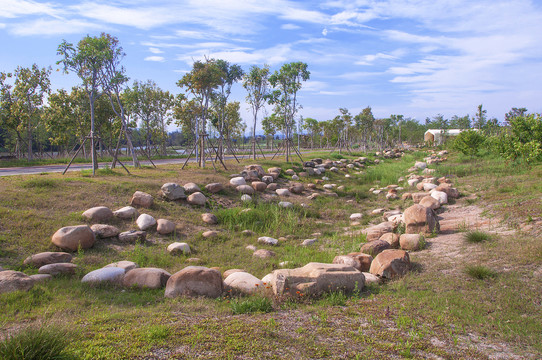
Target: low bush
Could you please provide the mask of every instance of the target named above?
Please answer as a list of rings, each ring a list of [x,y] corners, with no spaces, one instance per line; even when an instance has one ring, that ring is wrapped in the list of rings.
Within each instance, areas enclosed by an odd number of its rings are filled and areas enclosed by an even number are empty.
[[[489,268],[484,266],[478,265],[470,265],[466,267],[465,272],[468,275],[476,279],[481,280],[485,280],[487,279],[496,277],[496,272]]]
[[[259,296],[255,296],[244,300],[238,299],[231,301],[230,306],[233,314],[235,315],[249,313],[267,313],[273,311],[273,305],[272,301],[268,298]]]
[[[65,331],[55,328],[47,328],[43,327],[39,328],[29,327],[16,334],[9,336],[0,343],[0,358],[4,360],[47,360],[76,359],[66,349],[69,340]]]
[[[466,241],[472,243],[478,243],[491,240],[492,239],[492,235],[486,232],[477,230],[471,230],[473,231],[469,231],[465,232],[463,236]]]

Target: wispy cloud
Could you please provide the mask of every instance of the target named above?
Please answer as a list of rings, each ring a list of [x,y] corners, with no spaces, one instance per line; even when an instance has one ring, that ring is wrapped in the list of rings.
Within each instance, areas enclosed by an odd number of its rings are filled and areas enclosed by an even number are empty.
[[[165,58],[161,56],[149,56],[144,58],[145,61],[158,62],[164,62],[165,60]]]
[[[281,24],[281,29],[286,30],[296,30],[301,29],[301,27],[297,25],[293,24],[283,24],[282,26]]]
[[[2,0],[0,3],[0,17],[10,18],[14,18],[27,15],[47,15],[55,17],[58,17],[61,12],[60,8],[48,3],[43,3],[35,1],[19,0]]]
[[[163,51],[156,47],[151,47],[150,46],[149,51],[154,54],[159,54],[163,53]]]
[[[71,20],[42,19],[32,21],[17,23],[9,27],[11,33],[21,36],[42,35],[53,35],[72,34],[83,33],[87,31],[99,29],[104,29],[104,27],[90,22],[75,19]]]

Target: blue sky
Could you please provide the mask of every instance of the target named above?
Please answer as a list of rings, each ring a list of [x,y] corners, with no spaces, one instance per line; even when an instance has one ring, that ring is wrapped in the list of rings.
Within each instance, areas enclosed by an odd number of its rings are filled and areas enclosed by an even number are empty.
[[[11,71],[18,65],[29,66],[33,63],[58,69],[56,50],[63,39],[75,43],[87,34],[94,35],[106,32],[118,37],[127,55],[124,62],[130,80],[153,80],[162,88],[178,94],[176,82],[191,66],[192,62],[205,56],[224,59],[239,64],[247,71],[251,64],[261,65],[268,63],[274,71],[286,62],[302,61],[307,63],[312,76],[300,93],[301,115],[327,121],[337,115],[339,107],[347,107],[353,115],[370,105],[377,118],[399,113],[422,121],[439,113],[446,116],[472,114],[481,102],[488,111],[488,116],[502,119],[510,107],[526,107],[532,112],[542,112],[542,0],[352,0],[348,1],[228,0],[153,1],[142,0],[80,1],[60,1],[0,0],[0,71]],[[76,77],[53,71],[52,84],[54,88],[68,88],[79,83]],[[239,83],[234,88],[231,99],[244,102],[245,92]],[[251,118],[246,106],[242,105],[244,119]]]

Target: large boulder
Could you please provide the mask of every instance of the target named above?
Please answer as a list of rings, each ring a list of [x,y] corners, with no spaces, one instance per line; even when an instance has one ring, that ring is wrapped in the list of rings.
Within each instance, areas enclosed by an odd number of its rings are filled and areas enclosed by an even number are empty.
[[[249,185],[240,185],[236,187],[236,190],[242,194],[246,194],[250,195],[254,194],[254,188]]]
[[[368,271],[368,270],[373,259],[373,257],[367,254],[359,252],[355,252],[347,255],[340,255],[335,257],[332,262],[334,264],[342,264],[346,265],[351,266],[360,271]]]
[[[260,181],[255,181],[251,183],[252,188],[256,191],[261,192],[265,191],[267,188],[267,183]]]
[[[169,220],[165,219],[158,219],[157,222],[157,232],[162,235],[167,235],[172,233],[175,231],[176,227],[175,223]]]
[[[52,238],[52,243],[62,249],[72,251],[76,251],[80,248],[83,249],[87,249],[93,246],[95,242],[95,237],[94,233],[91,228],[87,225],[81,225],[77,226],[70,226],[64,227],[56,231]]]
[[[289,191],[292,193],[297,194],[302,194],[303,190],[304,192],[304,188],[303,184],[299,183],[294,183],[289,187]]]
[[[365,283],[365,279],[362,273],[351,266],[340,264],[328,264],[312,262],[300,268],[274,270],[271,284],[275,295],[281,295],[288,294],[294,296],[305,295],[316,296],[326,292],[340,291],[351,292],[355,290],[362,290]]]
[[[429,195],[428,193],[424,192],[419,192],[417,193],[412,193],[412,199],[414,203],[418,203],[425,197]]]
[[[235,187],[242,185],[246,185],[246,182],[244,177],[235,177],[231,179],[230,180],[230,184]]]
[[[206,203],[207,199],[203,193],[199,192],[196,192],[188,196],[187,202],[192,205],[204,206]]]
[[[218,223],[218,219],[215,214],[209,213],[204,213],[200,216],[202,217],[202,221],[208,224],[214,225]]]
[[[375,240],[369,242],[362,245],[360,249],[360,252],[373,256],[373,257],[385,250],[391,248],[390,244],[388,242],[381,240]]]
[[[260,165],[255,164],[251,165],[245,166],[245,170],[250,171],[256,171],[259,177],[261,177],[265,175],[265,172],[262,166]]]
[[[433,197],[429,195],[427,195],[420,200],[419,205],[436,210],[439,208],[440,208],[440,204],[438,200]]]
[[[365,234],[368,242],[376,240],[379,240],[382,235],[386,233],[393,232],[395,225],[393,222],[384,222],[377,225],[374,225],[362,230],[362,233]]]
[[[137,268],[127,272],[123,280],[123,285],[127,287],[136,287],[154,289],[164,288],[168,280],[172,275],[166,271],[162,269],[156,268]]]
[[[197,184],[190,182],[183,185],[185,192],[189,194],[197,192],[201,192],[201,190]]]
[[[118,236],[120,232],[120,230],[116,227],[112,225],[102,224],[92,224],[91,228],[97,238],[108,238]]]
[[[108,208],[104,206],[97,206],[99,207],[94,207],[89,209],[84,212],[83,212],[82,216],[86,219],[92,222],[106,222],[110,220],[113,216],[113,212]]]
[[[440,226],[436,215],[432,209],[423,206],[418,204],[415,204],[405,210],[404,215],[405,229],[405,233],[410,234],[416,234],[421,233],[425,235],[429,235],[435,232],[440,232]]]
[[[241,271],[237,271],[230,274],[225,278],[224,282],[226,286],[238,292],[246,294],[251,294],[256,292],[260,289],[263,289],[264,285],[262,281],[256,277],[246,272]]]
[[[153,196],[145,192],[137,191],[133,194],[131,201],[131,204],[129,205],[146,208],[150,208],[153,204]]]
[[[217,193],[224,189],[224,186],[220,183],[210,183],[205,186],[205,188],[208,192],[213,193]]]
[[[189,266],[172,275],[167,282],[165,292],[165,297],[172,298],[180,296],[194,297],[205,296],[203,297],[215,298],[219,297],[223,291],[223,283],[220,271],[200,266]]]
[[[0,272],[0,294],[9,292],[18,291],[27,291],[31,289],[34,284],[34,280],[27,275],[21,272],[9,270],[5,270]]]
[[[113,213],[115,217],[125,220],[131,220],[136,219],[139,215],[138,210],[131,206],[127,206],[113,212]]]
[[[41,266],[38,271],[39,274],[48,274],[52,276],[63,275],[74,275],[77,265],[70,263],[52,263],[54,264],[49,264]]]
[[[380,240],[385,241],[389,243],[391,248],[397,248],[399,247],[399,243],[400,235],[395,233],[390,232],[382,235],[379,239]]]
[[[414,251],[419,250],[423,239],[419,234],[402,234],[400,237],[400,246],[402,250],[407,250]]]
[[[396,277],[405,275],[410,269],[411,265],[409,256],[407,252],[403,250],[398,250],[390,249],[382,252],[376,256],[371,264],[370,270],[369,272],[382,278],[390,279]]]
[[[141,214],[136,221],[136,223],[138,226],[140,230],[144,231],[149,229],[155,226],[157,223],[156,219],[150,215],[146,214]]]
[[[167,199],[172,201],[186,198],[185,191],[185,189],[178,184],[176,183],[165,183],[161,188],[162,195]]]
[[[69,263],[72,259],[72,255],[68,253],[64,252],[43,252],[36,254],[32,255],[26,258],[23,263],[28,266],[32,266],[36,268],[39,268],[45,265],[56,263]]]
[[[121,284],[123,280],[126,271],[122,268],[116,267],[107,267],[95,270],[88,273],[82,278],[81,282],[85,283],[94,284],[104,283]]]
[[[456,188],[452,187],[452,184],[448,183],[442,183],[436,188],[434,189],[437,191],[441,191],[446,193],[448,197],[454,199],[459,198],[459,192]]]
[[[439,203],[440,205],[448,203],[448,197],[446,192],[435,190],[434,189],[431,193],[431,197],[435,198]]]

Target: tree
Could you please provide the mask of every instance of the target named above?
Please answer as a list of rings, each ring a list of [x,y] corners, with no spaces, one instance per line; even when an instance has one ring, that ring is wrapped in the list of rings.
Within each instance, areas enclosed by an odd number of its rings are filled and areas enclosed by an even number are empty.
[[[175,124],[180,127],[185,140],[194,145],[196,139],[197,123],[197,119],[202,110],[201,109],[199,101],[195,99],[187,100],[184,94],[178,94],[175,99],[174,111]]]
[[[37,64],[33,64],[31,68],[17,67],[14,73],[1,73],[0,78],[1,100],[3,104],[4,114],[1,123],[16,132],[18,141],[23,141],[22,132],[26,132],[27,153],[27,157],[29,161],[33,159],[33,138],[34,130],[38,125],[41,115],[40,110],[43,105],[44,95],[50,94],[50,80],[49,78],[51,70],[44,68],[40,69]],[[13,87],[7,83],[7,79],[13,77],[15,78]]]
[[[286,152],[286,161],[289,162],[289,150],[291,138],[291,130],[295,122],[295,115],[300,107],[297,101],[297,92],[302,88],[302,83],[310,78],[310,73],[307,69],[307,64],[302,62],[291,62],[283,65],[280,70],[276,71],[270,76],[269,81],[274,89],[267,97],[269,103],[275,106],[275,112],[281,115],[284,121],[282,130],[285,132]]]
[[[251,66],[249,73],[245,74],[243,81],[243,86],[248,92],[246,99],[251,108],[253,115],[253,119],[252,136],[253,140],[252,149],[253,159],[256,159],[256,141],[255,134],[257,123],[257,118],[259,110],[264,106],[266,98],[267,98],[270,92],[269,81],[269,75],[270,71],[268,65],[264,65],[262,68],[255,66]]]
[[[375,119],[372,113],[371,107],[367,105],[367,107],[363,109],[361,113],[355,116],[354,120],[356,125],[361,132],[362,140],[363,151],[367,151],[368,143],[371,134],[373,130],[374,126]]]
[[[477,154],[481,145],[485,142],[485,137],[475,130],[470,129],[462,132],[454,138],[452,145],[455,149],[461,151],[463,154],[473,156]]]
[[[321,124],[315,119],[308,117],[310,118],[305,118],[304,121],[303,129],[307,130],[310,134],[311,138],[311,149],[315,148],[314,147],[314,143],[315,135],[319,133],[321,130]]]
[[[65,40],[59,46],[57,52],[63,58],[56,63],[64,65],[64,73],[72,71],[78,74],[83,83],[83,86],[89,98],[90,111],[91,115],[91,127],[90,131],[91,151],[93,170],[93,176],[98,166],[96,157],[95,134],[95,115],[94,111],[95,101],[100,94],[100,74],[102,70],[110,49],[109,44],[109,39],[103,34],[99,37],[93,37],[87,36],[80,40],[76,48]]]
[[[177,82],[177,86],[187,89],[199,102],[201,113],[196,122],[196,141],[199,141],[199,145],[200,150],[199,157],[199,166],[205,167],[205,144],[206,128],[210,102],[214,92],[223,82],[224,76],[223,72],[214,59],[205,59],[205,61],[198,61],[194,62],[192,70],[184,75],[182,79]]]
[[[505,122],[508,126],[509,125],[511,120],[517,117],[521,116],[525,116],[525,115],[527,112],[527,108],[519,108],[513,107],[509,112],[505,114]]]
[[[466,116],[460,117],[456,115],[452,116],[450,120],[450,128],[457,129],[469,129],[471,126],[471,121],[469,115],[467,114]]]
[[[483,105],[481,104],[477,107],[477,111],[474,118],[474,122],[473,125],[475,129],[481,130],[485,126],[487,118],[487,110],[483,109]]]
[[[404,117],[403,115],[390,115],[390,118],[392,122],[392,124],[397,126],[398,130],[398,143],[402,148],[401,130]]]
[[[271,139],[271,150],[273,150],[273,147],[274,137],[277,132],[277,124],[280,120],[277,115],[274,113],[269,116],[270,117],[265,117],[261,122],[263,130],[267,140]],[[269,146],[269,141],[267,141],[268,143],[268,148]]]

